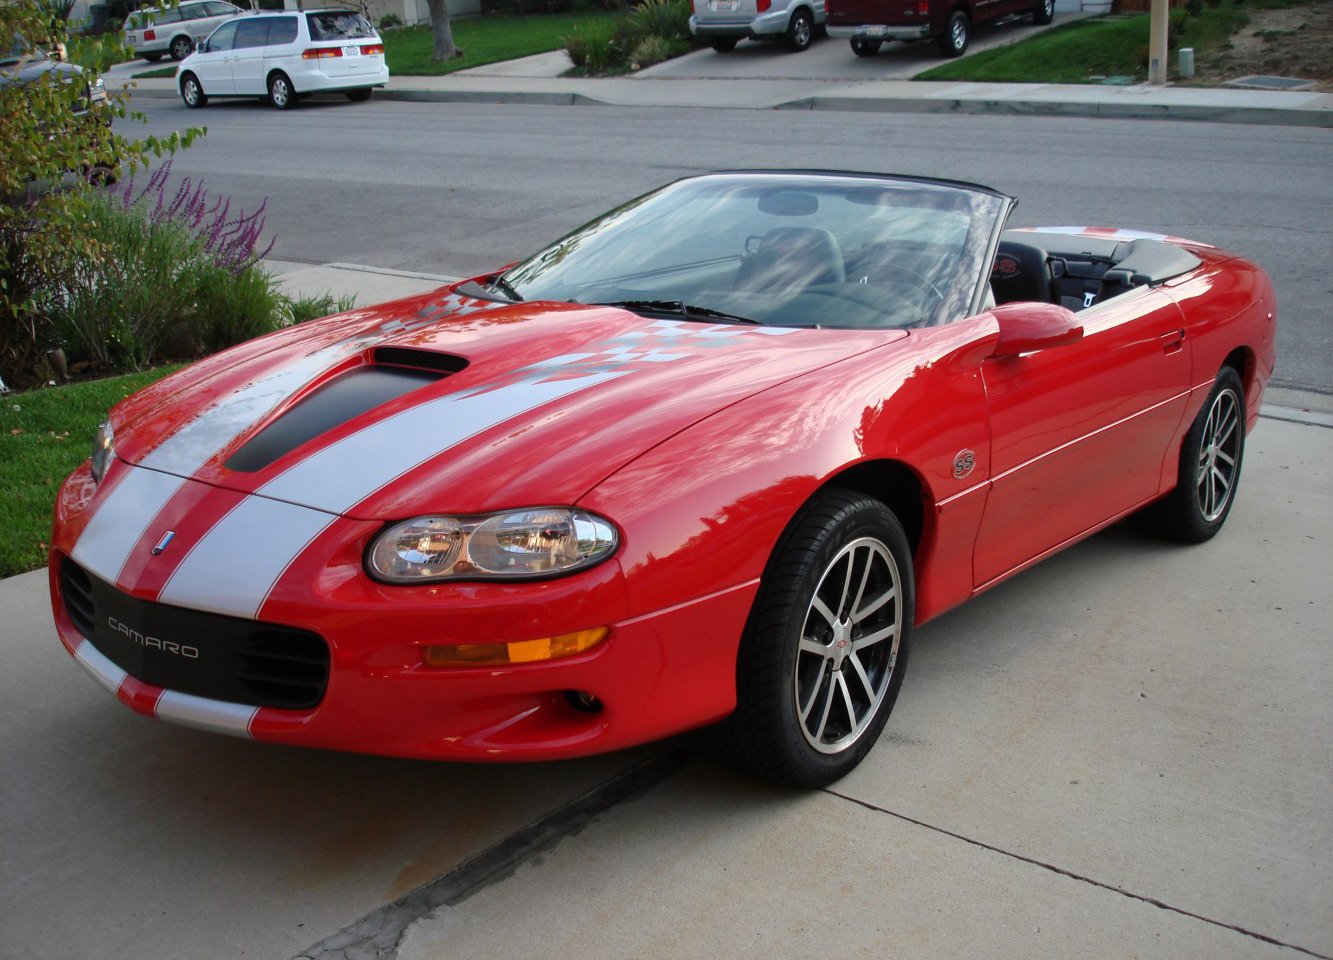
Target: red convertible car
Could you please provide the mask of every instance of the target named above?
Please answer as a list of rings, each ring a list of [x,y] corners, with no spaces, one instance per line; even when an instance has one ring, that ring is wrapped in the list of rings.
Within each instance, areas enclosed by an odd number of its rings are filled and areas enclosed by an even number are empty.
[[[56,625],[67,650],[126,706],[148,716],[264,741],[445,760],[532,760],[608,751],[703,726],[733,762],[777,781],[825,784],[855,767],[879,737],[903,679],[913,627],[1127,515],[1183,542],[1215,535],[1234,501],[1244,445],[1274,363],[1275,292],[1259,266],[1203,243],[1125,230],[1067,227],[1005,231],[1013,200],[983,186],[919,178],[826,172],[738,171],[684,179],[619,207],[513,267],[425,294],[284,329],[176,372],[114,407],[89,460],[63,483],[56,509],[49,575]]]

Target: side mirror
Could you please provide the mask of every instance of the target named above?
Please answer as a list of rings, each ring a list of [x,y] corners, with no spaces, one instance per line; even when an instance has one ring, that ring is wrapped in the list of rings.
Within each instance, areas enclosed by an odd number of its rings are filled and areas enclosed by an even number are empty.
[[[996,306],[990,311],[999,323],[999,338],[991,355],[996,358],[1010,357],[1078,342],[1083,337],[1083,328],[1072,311],[1055,304],[1032,302],[1016,302]]]
[[[206,52],[207,42],[206,40],[201,40],[196,42],[195,47],[195,52],[201,53]]]

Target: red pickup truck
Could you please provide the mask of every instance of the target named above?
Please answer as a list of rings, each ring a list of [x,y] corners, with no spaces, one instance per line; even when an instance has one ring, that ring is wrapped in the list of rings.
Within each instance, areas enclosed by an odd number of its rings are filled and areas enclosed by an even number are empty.
[[[1050,24],[1054,13],[1054,0],[907,0],[827,0],[827,31],[830,36],[850,39],[852,50],[859,56],[874,56],[885,42],[892,40],[914,41],[935,38],[942,57],[958,57],[967,49],[973,26],[1001,19],[1031,16],[1036,24]]]

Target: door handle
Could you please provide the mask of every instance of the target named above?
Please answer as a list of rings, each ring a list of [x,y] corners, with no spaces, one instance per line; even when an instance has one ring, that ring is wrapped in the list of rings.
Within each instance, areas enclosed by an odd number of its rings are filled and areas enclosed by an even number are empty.
[[[1159,337],[1159,341],[1165,354],[1172,354],[1178,352],[1182,349],[1186,336],[1186,331],[1182,328],[1163,334]]]

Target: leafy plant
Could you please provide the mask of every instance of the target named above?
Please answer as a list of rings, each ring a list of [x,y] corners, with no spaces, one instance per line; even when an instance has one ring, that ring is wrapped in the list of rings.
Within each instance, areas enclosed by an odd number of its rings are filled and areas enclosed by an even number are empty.
[[[687,0],[644,0],[630,13],[630,21],[636,33],[642,38],[657,37],[667,40],[678,39],[683,40],[689,36],[689,19],[691,7]]]
[[[615,27],[603,21],[592,21],[575,27],[573,34],[566,38],[566,48],[574,65],[591,73],[602,73],[612,66],[616,59]]]
[[[403,22],[402,18],[392,13],[386,13],[378,20],[378,28],[381,30],[391,29],[403,26]]]
[[[666,38],[656,35],[645,36],[634,48],[629,55],[629,62],[632,69],[640,69],[672,58],[688,51],[688,45],[684,40],[677,38]]]

